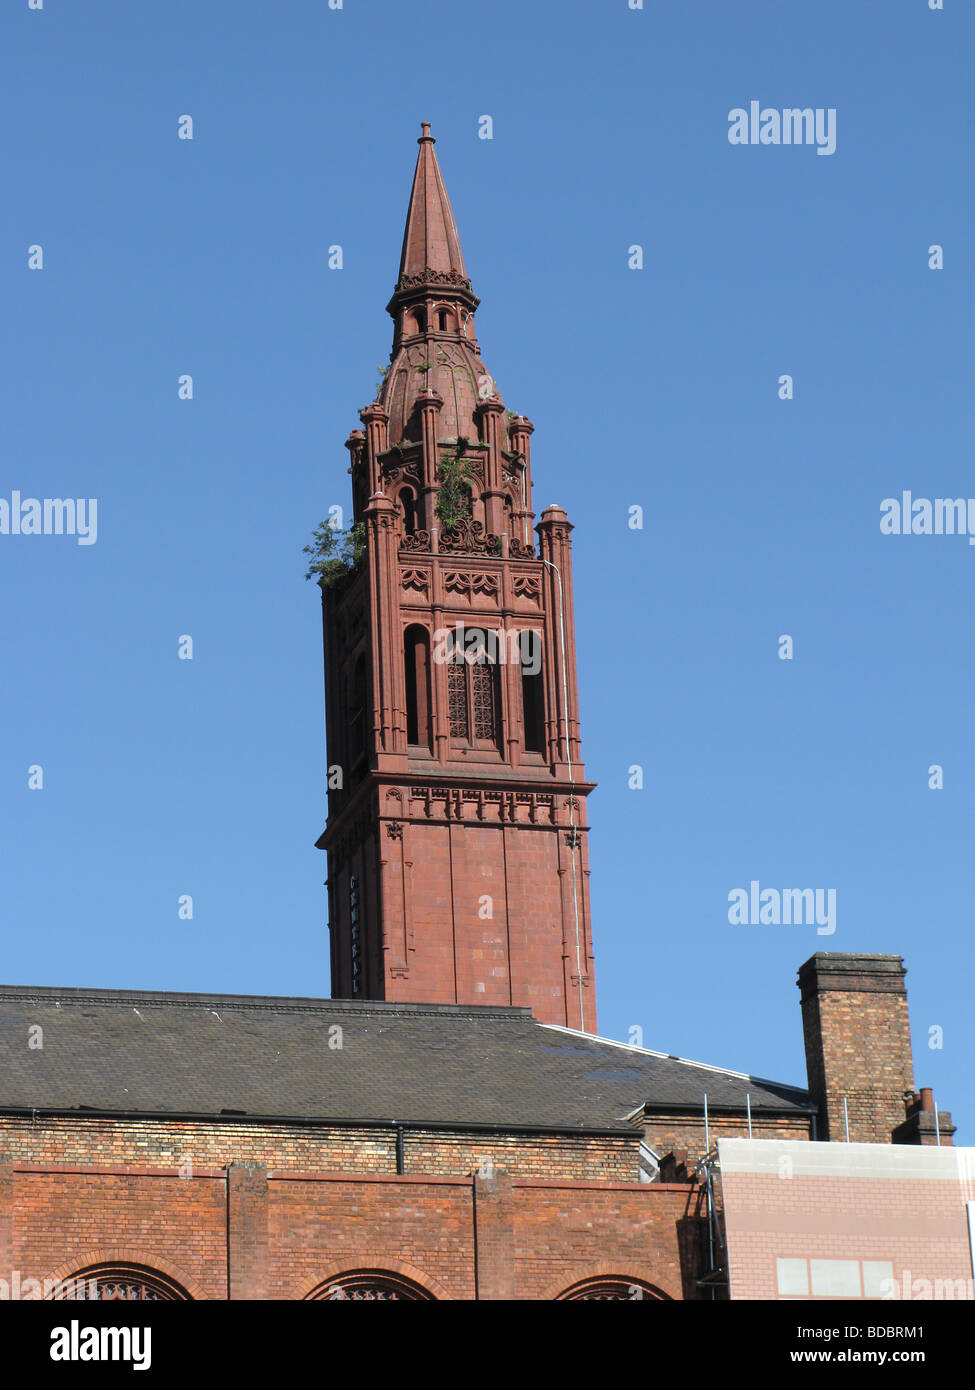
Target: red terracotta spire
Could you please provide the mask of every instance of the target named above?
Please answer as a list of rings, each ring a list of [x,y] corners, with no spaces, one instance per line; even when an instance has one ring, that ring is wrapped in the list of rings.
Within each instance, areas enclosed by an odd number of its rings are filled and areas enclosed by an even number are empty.
[[[417,161],[403,241],[398,287],[402,285],[405,277],[423,276],[427,270],[455,275],[466,282],[467,276],[454,217],[434,148],[435,140],[430,134],[430,124],[425,122],[421,124],[422,134],[418,141],[420,147]]]
[[[395,323],[390,364],[376,402],[388,416],[388,444],[419,439],[419,422],[415,412],[421,397],[431,390],[443,399],[436,440],[479,437],[476,408],[487,400],[504,407],[496,386],[481,359],[473,317],[479,303],[466,271],[455,221],[427,123],[423,123],[401,254],[399,277],[387,308]]]

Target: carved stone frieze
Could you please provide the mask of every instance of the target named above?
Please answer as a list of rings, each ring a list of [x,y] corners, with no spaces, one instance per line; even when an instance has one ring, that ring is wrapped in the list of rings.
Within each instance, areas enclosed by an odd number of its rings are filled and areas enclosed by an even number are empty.
[[[514,595],[531,600],[538,600],[540,593],[540,583],[535,577],[524,575],[517,575],[513,582]]]
[[[497,575],[481,572],[446,571],[444,577],[445,591],[466,594],[476,594],[488,597],[497,597],[500,591],[500,581]]]
[[[401,573],[402,588],[406,590],[414,589],[421,593],[427,593],[429,586],[429,572],[423,569],[411,567],[403,569]]]
[[[396,288],[397,292],[429,284],[441,284],[461,287],[469,291],[473,288],[469,279],[458,271],[451,269],[445,271],[426,267],[419,274],[411,275],[402,275],[397,282]]]
[[[554,825],[556,820],[555,796],[543,793],[529,793],[459,788],[444,788],[413,786],[410,791],[413,801],[412,814],[435,820],[471,821],[476,820],[515,825]]]

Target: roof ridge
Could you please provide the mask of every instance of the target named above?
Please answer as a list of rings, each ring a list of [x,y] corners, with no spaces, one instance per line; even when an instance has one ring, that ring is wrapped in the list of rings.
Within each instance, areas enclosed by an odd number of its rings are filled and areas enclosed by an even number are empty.
[[[560,1025],[542,1024],[540,1026],[595,1042],[601,1043],[639,1054],[678,1062],[684,1065],[730,1077],[751,1081],[758,1085],[774,1087],[804,1096],[808,1096],[808,1089],[734,1070],[685,1058],[595,1035],[586,1033]]]
[[[517,1021],[532,1017],[530,1008],[522,1006],[402,1003],[391,1001],[334,999],[296,996],[269,996],[115,989],[92,987],[0,985],[0,1003],[3,999],[72,1004],[139,1004],[144,1006],[197,1008],[220,1007],[226,1010],[239,1009],[285,1012],[368,1014],[399,1016],[445,1016]]]

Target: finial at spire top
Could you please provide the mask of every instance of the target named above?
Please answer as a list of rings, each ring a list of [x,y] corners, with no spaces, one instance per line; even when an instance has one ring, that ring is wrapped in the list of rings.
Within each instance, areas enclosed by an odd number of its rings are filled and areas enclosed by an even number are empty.
[[[418,141],[418,143],[428,140],[435,143],[434,137],[430,135],[430,122],[421,122],[421,128],[422,134]]]

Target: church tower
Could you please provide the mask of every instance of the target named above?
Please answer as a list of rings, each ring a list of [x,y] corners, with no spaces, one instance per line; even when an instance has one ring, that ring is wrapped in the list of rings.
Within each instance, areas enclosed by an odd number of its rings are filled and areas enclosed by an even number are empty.
[[[529,1006],[538,1020],[596,1032],[585,801],[592,788],[582,766],[575,657],[570,525],[562,507],[549,506],[533,530],[531,421],[507,409],[477,345],[474,295],[429,128],[423,124],[397,283],[387,309],[394,323],[391,359],[375,401],[359,412],[363,427],[349,435],[354,522],[364,533],[362,558],[349,576],[323,590],[329,792],[327,828],[317,844],[327,853],[333,996],[408,1002]]]

